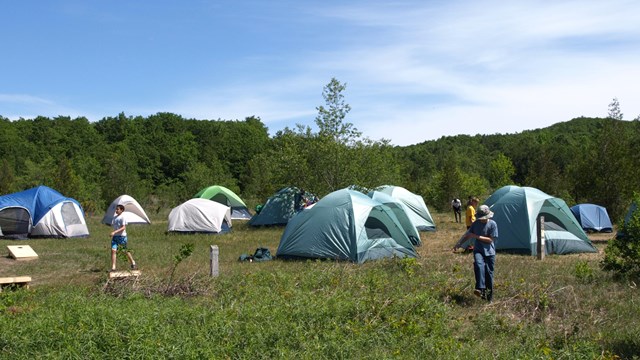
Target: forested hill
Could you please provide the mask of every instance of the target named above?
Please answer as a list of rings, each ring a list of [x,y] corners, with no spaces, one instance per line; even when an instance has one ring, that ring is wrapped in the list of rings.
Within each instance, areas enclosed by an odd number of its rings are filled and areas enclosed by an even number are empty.
[[[205,120],[187,119],[172,113],[160,113],[146,117],[128,117],[123,114],[91,123],[84,117],[73,119],[67,117],[24,119],[13,121],[0,117],[0,195],[44,184],[80,201],[86,211],[101,213],[112,200],[122,194],[132,195],[152,212],[170,208],[188,199],[205,186],[219,184],[234,190],[251,206],[263,201],[281,187],[295,185],[322,196],[334,190],[353,185],[369,188],[385,184],[400,185],[423,196],[431,208],[446,209],[451,198],[473,195],[484,197],[503,185],[513,184],[536,187],[571,203],[591,202],[606,206],[614,217],[624,212],[634,191],[638,191],[640,128],[638,122],[607,119],[579,118],[544,128],[520,133],[446,137],[406,147],[393,147],[385,141],[372,141],[340,118],[336,123],[330,114],[321,114],[317,133],[310,128],[286,129],[269,136],[267,128],[259,118],[250,117],[242,121]]]
[[[490,192],[506,184],[536,187],[550,194],[563,198],[570,206],[576,203],[590,202],[606,206],[616,220],[626,210],[633,192],[640,191],[640,158],[639,154],[640,124],[638,120],[630,121],[616,120],[609,118],[590,118],[580,117],[544,128],[511,134],[449,136],[406,147],[396,148],[399,157],[406,159],[409,178],[419,191],[430,194],[431,203],[445,204],[447,199],[461,193],[462,198],[470,194],[485,194],[486,189]]]

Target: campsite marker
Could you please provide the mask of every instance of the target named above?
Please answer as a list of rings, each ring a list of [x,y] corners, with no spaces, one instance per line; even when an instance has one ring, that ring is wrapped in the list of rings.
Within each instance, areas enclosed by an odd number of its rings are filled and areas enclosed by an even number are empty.
[[[538,260],[544,260],[545,253],[545,249],[544,226],[544,217],[545,216],[541,215],[537,218],[536,224],[537,228],[537,256]]]
[[[12,246],[7,246],[9,253],[11,257],[17,260],[31,260],[39,258],[36,252],[28,245],[10,245]]]
[[[210,248],[210,276],[215,277],[219,276],[219,262],[218,264],[219,249],[217,245],[211,245]]]

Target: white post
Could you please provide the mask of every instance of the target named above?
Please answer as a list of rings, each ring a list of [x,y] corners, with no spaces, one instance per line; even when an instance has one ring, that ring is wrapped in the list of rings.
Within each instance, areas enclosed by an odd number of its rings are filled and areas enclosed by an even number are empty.
[[[545,249],[544,226],[544,217],[545,216],[541,215],[537,218],[537,256],[538,260],[544,260],[545,254]]]
[[[219,276],[219,264],[218,259],[219,253],[219,249],[217,245],[211,245],[210,248],[210,276],[215,277]]]

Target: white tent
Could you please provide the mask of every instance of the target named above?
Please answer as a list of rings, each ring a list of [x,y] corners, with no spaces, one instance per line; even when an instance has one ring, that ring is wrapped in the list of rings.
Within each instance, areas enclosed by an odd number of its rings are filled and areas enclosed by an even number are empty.
[[[124,216],[128,224],[150,224],[151,222],[140,204],[132,197],[128,195],[121,195],[112,202],[105,214],[102,220],[103,224],[111,225],[112,221],[115,216],[116,205],[123,205],[125,209],[121,216]]]
[[[54,206],[42,217],[32,229],[30,235],[32,237],[84,237],[89,235],[89,233],[83,213],[79,205],[73,201],[67,200],[58,203]]]
[[[199,198],[195,198],[187,201],[171,210],[168,220],[168,232],[180,232],[191,233],[195,232],[206,233],[221,233],[228,232],[232,226],[231,219],[231,208],[211,200]]]
[[[83,212],[79,203],[74,199],[66,197],[54,190],[45,186],[39,186],[19,192],[0,196],[0,226],[2,226],[2,236],[17,239],[24,239],[28,237],[44,237],[57,238],[64,237],[83,237],[89,235]]]

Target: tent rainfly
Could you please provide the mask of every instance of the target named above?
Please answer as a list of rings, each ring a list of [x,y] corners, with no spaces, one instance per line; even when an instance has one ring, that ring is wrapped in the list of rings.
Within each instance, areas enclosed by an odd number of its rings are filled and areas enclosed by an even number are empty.
[[[500,235],[496,243],[496,250],[523,253],[537,255],[537,219],[541,214],[544,218],[545,254],[562,254],[592,252],[597,251],[563,200],[549,195],[535,188],[512,186],[504,186],[493,193],[485,202],[494,213],[493,220],[497,223]]]
[[[400,201],[411,211],[407,211],[407,214],[418,231],[435,231],[436,229],[435,223],[430,213],[422,196],[413,193],[402,187],[387,185],[383,185],[375,190],[374,192],[381,192],[391,196],[391,197]]]
[[[293,186],[281,189],[268,199],[260,211],[251,218],[248,225],[255,226],[286,225],[289,221],[294,216],[306,206],[303,203],[303,197],[307,199],[315,198],[315,195]]]
[[[66,197],[54,190],[46,186],[38,186],[21,192],[0,196],[0,227],[2,231],[2,236],[6,238],[23,239],[30,237],[64,238],[77,237],[84,237],[90,235],[88,230],[81,205],[74,199]]]
[[[358,263],[381,258],[394,257],[414,257],[418,256],[408,236],[392,210],[387,206],[380,203],[357,191],[342,189],[329,194],[317,202],[313,207],[303,210],[289,221],[281,238],[277,251],[277,257],[287,259],[306,258],[346,260]]]
[[[217,185],[204,188],[195,195],[194,198],[199,198],[208,199],[214,201],[231,208],[231,219],[236,220],[248,220],[252,217],[246,205],[241,198],[228,188]]]
[[[588,204],[579,204],[570,208],[571,211],[585,231],[600,232],[609,233],[613,231],[611,221],[605,208],[601,206],[587,203]]]
[[[411,210],[401,201],[381,192],[376,191],[368,192],[368,196],[377,201],[389,207],[394,213],[414,246],[420,246],[421,244],[420,236],[416,226],[411,221],[408,214]]]

